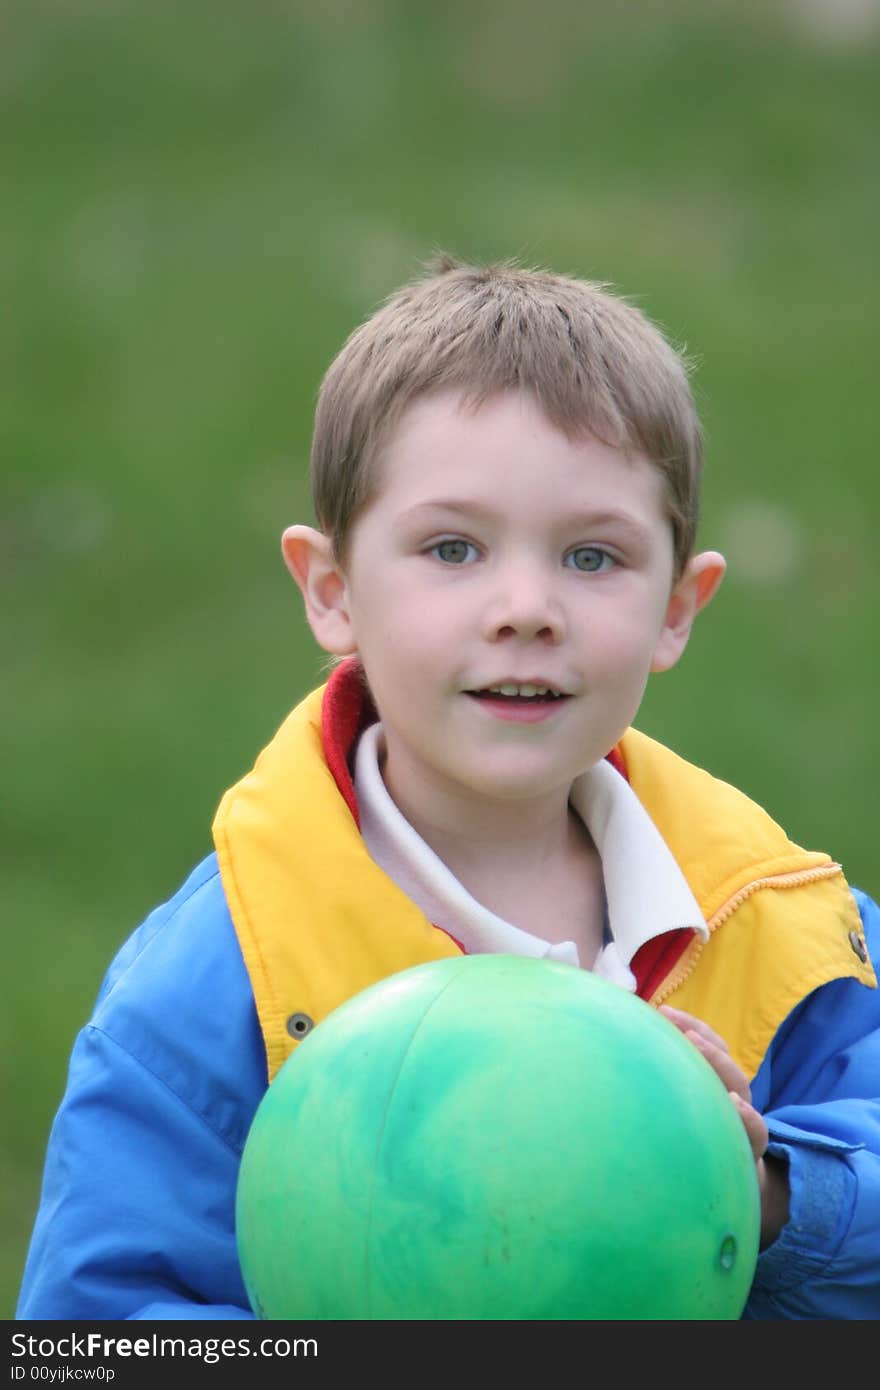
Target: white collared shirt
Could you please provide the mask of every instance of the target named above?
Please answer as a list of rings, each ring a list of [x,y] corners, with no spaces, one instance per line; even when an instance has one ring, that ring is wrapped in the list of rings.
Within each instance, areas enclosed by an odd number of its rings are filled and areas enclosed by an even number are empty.
[[[596,959],[584,967],[634,993],[637,984],[629,965],[639,948],[652,938],[676,929],[691,928],[707,939],[707,927],[692,892],[672,854],[629,784],[605,759],[574,780],[569,799],[591,835],[601,861],[607,905],[607,938]],[[515,926],[485,908],[465,888],[404,817],[386,789],[379,767],[385,741],[381,723],[375,723],[363,732],[357,748],[354,779],[363,836],[371,857],[435,924],[457,940],[469,954],[506,953],[553,959],[581,966],[575,942],[552,943]]]

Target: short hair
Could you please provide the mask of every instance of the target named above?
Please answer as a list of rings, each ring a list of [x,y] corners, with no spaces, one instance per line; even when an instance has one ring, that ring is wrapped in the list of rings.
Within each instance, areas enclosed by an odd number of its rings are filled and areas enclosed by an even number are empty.
[[[445,389],[460,392],[464,403],[476,407],[497,393],[513,389],[531,393],[551,423],[573,438],[587,434],[623,451],[643,454],[661,470],[673,536],[676,579],[680,575],[695,545],[702,466],[702,431],[689,383],[690,363],[651,320],[607,285],[506,262],[469,266],[444,253],[429,264],[424,273],[395,292],[350,335],[324,375],[318,396],[311,453],[312,496],[318,526],[330,537],[337,560],[344,565],[353,521],[376,493],[380,449],[408,405],[418,397]]]

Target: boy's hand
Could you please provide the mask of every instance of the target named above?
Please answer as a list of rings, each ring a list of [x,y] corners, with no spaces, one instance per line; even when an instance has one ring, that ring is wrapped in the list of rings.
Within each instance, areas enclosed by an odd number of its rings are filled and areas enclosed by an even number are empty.
[[[751,1092],[747,1077],[729,1053],[726,1042],[703,1021],[685,1012],[662,1004],[658,1010],[674,1024],[711,1065],[725,1086],[745,1128],[755,1160],[761,1200],[761,1225],[760,1246],[762,1250],[776,1239],[788,1218],[789,1190],[786,1165],[767,1155],[768,1129],[763,1117],[751,1104]]]

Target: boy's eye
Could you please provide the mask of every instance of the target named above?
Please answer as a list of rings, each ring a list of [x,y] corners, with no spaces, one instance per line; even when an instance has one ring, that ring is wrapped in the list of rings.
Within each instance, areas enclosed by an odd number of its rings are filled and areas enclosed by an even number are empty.
[[[614,558],[610,553],[600,548],[592,546],[583,546],[571,551],[565,558],[565,562],[571,567],[583,572],[594,572],[603,571],[609,568],[615,563]]]
[[[477,556],[476,547],[471,543],[459,538],[452,538],[438,542],[432,547],[430,553],[435,555],[446,564],[459,565],[466,563]]]

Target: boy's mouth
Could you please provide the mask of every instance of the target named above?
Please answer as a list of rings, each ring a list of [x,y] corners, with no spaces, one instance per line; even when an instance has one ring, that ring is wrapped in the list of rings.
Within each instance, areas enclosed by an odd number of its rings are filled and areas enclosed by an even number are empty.
[[[551,687],[529,683],[518,684],[505,683],[497,686],[463,692],[475,699],[491,701],[499,701],[512,705],[557,704],[571,697]]]

